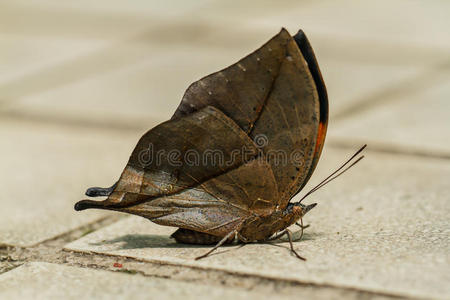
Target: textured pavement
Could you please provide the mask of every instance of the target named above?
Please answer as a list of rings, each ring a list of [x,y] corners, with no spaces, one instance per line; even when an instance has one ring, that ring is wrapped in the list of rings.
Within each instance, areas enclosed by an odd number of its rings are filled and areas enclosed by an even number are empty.
[[[208,299],[259,299],[263,298],[272,299],[288,299],[287,297],[271,296],[256,292],[250,292],[240,289],[233,289],[195,284],[158,278],[149,279],[144,277],[109,272],[98,270],[92,270],[55,264],[34,262],[25,264],[3,275],[0,279],[0,296],[4,299],[22,299],[26,298],[41,299],[57,298],[74,299],[121,299],[125,296],[130,299],[184,299],[198,299],[208,295]]]
[[[247,1],[239,4],[215,0],[162,2],[158,1],[78,1],[74,2],[44,1],[31,3],[20,1],[0,1],[0,160],[2,167],[0,178],[0,298],[144,298],[150,294],[160,298],[298,298],[444,298],[450,298],[450,198],[450,38],[448,12],[450,4],[444,1],[268,1]],[[179,245],[169,238],[173,228],[159,226],[141,218],[103,211],[73,212],[73,204],[82,198],[87,186],[110,186],[118,177],[139,137],[148,129],[170,117],[190,82],[225,67],[251,52],[280,30],[283,25],[292,33],[301,28],[306,32],[316,52],[329,94],[330,108],[329,130],[324,152],[307,190],[326,176],[363,143],[368,143],[366,159],[353,170],[307,199],[320,204],[303,219],[310,227],[295,248],[309,260],[301,263],[290,254],[286,243],[224,247],[215,255],[200,261],[192,259],[209,248]]]

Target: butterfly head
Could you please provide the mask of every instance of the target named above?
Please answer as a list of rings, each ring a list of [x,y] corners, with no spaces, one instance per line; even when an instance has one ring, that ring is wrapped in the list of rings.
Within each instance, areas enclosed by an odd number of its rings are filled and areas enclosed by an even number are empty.
[[[289,203],[289,204],[285,212],[285,226],[287,227],[292,225],[297,222],[308,212],[318,204],[314,203],[309,205],[305,205],[299,202],[295,202],[297,203]]]
[[[292,208],[293,214],[300,218],[302,217],[309,211],[317,205],[317,203],[314,203],[309,205],[305,205],[301,203],[297,202],[299,203],[295,203]]]

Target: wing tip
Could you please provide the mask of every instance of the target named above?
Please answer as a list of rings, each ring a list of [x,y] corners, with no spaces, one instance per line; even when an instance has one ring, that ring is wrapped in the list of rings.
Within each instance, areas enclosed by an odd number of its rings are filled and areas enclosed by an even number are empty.
[[[91,200],[80,200],[82,201],[77,202],[74,206],[75,211],[80,211],[90,208],[90,206],[88,202]]]
[[[74,206],[75,211],[80,211],[93,208],[96,209],[109,209],[109,205],[107,204],[111,204],[107,201],[108,200],[102,201],[84,200],[80,200],[82,201],[77,202]]]

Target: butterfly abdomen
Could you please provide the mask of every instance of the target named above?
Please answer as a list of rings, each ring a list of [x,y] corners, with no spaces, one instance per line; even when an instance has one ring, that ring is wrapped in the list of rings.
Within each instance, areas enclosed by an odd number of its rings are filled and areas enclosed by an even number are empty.
[[[216,244],[218,242],[223,238],[221,237],[212,235],[205,233],[195,231],[181,228],[180,228],[170,236],[173,238],[179,243],[191,244],[208,245]],[[234,239],[234,236],[228,240],[227,243],[231,243]]]

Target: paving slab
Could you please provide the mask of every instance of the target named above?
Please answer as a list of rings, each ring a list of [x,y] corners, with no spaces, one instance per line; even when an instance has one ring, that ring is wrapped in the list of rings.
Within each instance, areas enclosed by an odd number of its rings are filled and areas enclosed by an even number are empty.
[[[423,72],[425,72],[425,68],[420,66],[410,65],[393,65],[370,62],[363,62],[343,60],[343,61],[332,59],[319,60],[320,66],[327,89],[329,100],[329,109],[331,120],[332,121],[334,117],[344,113],[349,110],[364,103],[374,95],[388,89],[390,89],[403,82],[413,80]]]
[[[81,80],[23,97],[7,110],[11,113],[39,116],[42,118],[60,116],[80,122],[89,122],[127,124],[133,124],[149,130],[151,124],[156,121],[160,122],[169,119],[180,102],[185,91],[190,84],[208,74],[216,71],[239,59],[239,51],[211,48],[206,45],[202,48],[198,48],[187,45],[154,53],[141,51],[141,57],[116,70]],[[134,57],[136,52],[129,55]],[[135,60],[131,56],[129,60]]]
[[[205,0],[189,2],[179,0],[170,2],[152,1],[131,1],[126,3],[119,1],[97,1],[93,3],[89,1],[78,1],[74,3],[51,0],[32,3],[20,0],[18,1],[1,1],[0,6],[0,17],[1,33],[14,34],[28,36],[42,36],[63,38],[112,40],[153,25],[155,20],[163,18],[173,18],[174,21],[181,16],[197,9],[212,0]]]
[[[224,247],[217,254],[203,260],[195,261],[195,257],[204,253],[209,247],[176,244],[169,236],[175,229],[156,225],[145,219],[132,216],[66,245],[66,250],[131,257],[144,260],[223,270],[260,276],[356,288],[419,297],[445,298],[450,296],[450,290],[446,282],[450,281],[450,246],[448,242],[450,231],[448,196],[450,189],[447,180],[450,174],[450,163],[446,160],[406,157],[368,152],[365,160],[352,171],[312,196],[305,203],[318,202],[318,206],[305,217],[305,223],[312,225],[305,233],[304,240],[295,243],[295,248],[309,260],[303,262],[290,255],[287,242],[276,245],[258,244]],[[349,151],[326,150],[310,185],[317,183],[350,155]]]
[[[0,40],[6,46],[7,56],[0,78],[0,101],[7,101],[9,105],[0,108],[21,115],[49,119],[66,118],[80,122],[123,123],[145,128],[146,119],[165,120],[173,111],[187,86],[196,79],[227,66],[255,49],[283,26],[287,26],[293,34],[301,27],[307,32],[316,50],[329,92],[332,116],[347,110],[370,95],[412,78],[448,58],[447,52],[438,47],[430,48],[428,39],[438,39],[444,33],[434,30],[435,24],[425,24],[434,35],[427,35],[420,45],[408,40],[404,43],[392,38],[380,39],[387,30],[380,30],[371,20],[374,11],[386,10],[381,17],[404,38],[415,36],[409,32],[423,12],[413,3],[404,20],[392,19],[392,15],[402,7],[385,2],[362,5],[355,1],[310,3],[294,1],[280,3],[253,1],[232,5],[219,1],[204,1],[193,3],[178,2],[163,4],[158,2],[144,3],[138,1],[132,5],[117,2],[89,4],[83,2],[70,4],[57,1],[46,1],[37,5],[29,5],[22,1],[2,3],[3,24],[1,32],[6,33]],[[444,22],[433,3],[425,7],[430,15],[436,14],[435,23]],[[367,35],[372,34],[375,38],[362,37],[361,30]],[[28,18],[14,18],[18,13]],[[344,11],[355,11],[342,17]]]
[[[64,4],[58,1],[46,1],[34,4],[23,1],[7,1],[0,3],[0,45],[2,49],[0,77],[0,102],[14,101],[18,98],[77,80],[81,77],[89,77],[95,72],[113,69],[141,58],[138,54],[145,52],[149,57],[155,49],[153,41],[167,38],[166,27],[177,27],[179,17],[209,0],[182,5],[177,1],[166,4],[153,2],[139,3],[125,5],[119,2],[105,2]],[[181,24],[187,30],[198,30],[195,21]],[[139,41],[137,45],[131,45],[136,37]],[[156,33],[157,38],[149,38]],[[97,54],[100,49],[105,52]],[[167,14],[161,14],[165,10]]]
[[[305,31],[312,44],[322,66],[324,60],[334,60],[340,63],[361,63],[361,69],[367,65],[368,73],[364,76],[371,78],[370,72],[378,73],[373,66],[381,66],[386,72],[386,79],[389,80],[389,68],[395,69],[395,65],[407,68],[414,66],[428,67],[438,65],[444,62],[448,62],[449,35],[446,29],[449,21],[444,12],[449,4],[438,1],[430,1],[426,3],[415,1],[398,1],[394,3],[386,0],[369,3],[355,0],[333,1],[286,1],[280,2],[251,0],[243,2],[238,5],[230,5],[224,1],[217,1],[205,5],[197,17],[208,24],[229,24],[229,29],[236,35],[242,34],[247,31],[253,31],[257,34],[269,34],[282,26],[294,33],[300,28]],[[348,77],[347,72],[342,72],[341,77]],[[355,84],[349,91],[357,88]],[[234,24],[240,24],[239,28]]]
[[[134,18],[124,13],[115,17],[105,12],[103,14],[77,10],[75,7],[63,9],[57,7],[56,1],[49,1],[37,3],[27,3],[23,1],[3,1],[0,5],[0,42],[2,53],[0,60],[2,67],[0,71],[0,86],[2,91],[0,101],[14,99],[41,82],[41,78],[37,76],[33,80],[25,81],[30,75],[58,65],[65,61],[70,61],[80,56],[87,55],[105,46],[113,41],[138,33],[149,26],[154,25],[151,21],[140,18]],[[18,91],[15,87],[17,82],[26,81],[30,86],[21,86]],[[68,74],[63,72],[51,80],[55,81]]]
[[[11,120],[3,117],[0,123],[0,138],[2,142],[0,161],[2,168],[0,174],[0,205],[0,244],[20,246],[30,246],[106,216],[104,212],[93,211],[86,214],[77,214],[72,207],[76,201],[82,199],[85,189],[90,186],[108,186],[115,182],[127,160],[141,132],[115,132],[107,130],[98,130],[94,131],[90,128],[63,126],[53,126],[39,122]]]
[[[288,299],[282,296],[257,293],[234,288],[226,288],[218,286],[208,286],[195,283],[189,283],[166,279],[144,277],[144,276],[104,271],[40,262],[33,262],[21,266],[0,276],[0,298],[5,299],[122,299],[242,299]]]
[[[188,2],[181,0],[176,0],[168,2],[163,2],[156,0],[143,1],[139,0],[132,0],[125,3],[119,0],[100,0],[93,3],[88,0],[83,0],[72,3],[53,0],[44,0],[37,3],[30,3],[25,0],[18,0],[16,1],[4,1],[3,5],[12,9],[28,10],[40,12],[46,12],[57,11],[61,13],[83,13],[88,15],[93,14],[97,14],[105,16],[133,16],[138,17],[159,15],[163,14],[167,16],[176,16],[196,9],[216,0],[201,0],[193,2]],[[27,20],[20,20],[23,22],[27,22]]]
[[[155,54],[155,52],[162,51],[161,47],[152,43],[133,43],[121,40],[120,42],[104,44],[103,42],[101,47],[93,47],[99,43],[94,42],[88,43],[86,47],[91,50],[82,52],[73,50],[65,55],[55,55],[55,57],[63,56],[63,58],[56,59],[52,59],[47,63],[41,63],[39,67],[32,67],[35,60],[40,59],[35,56],[20,52],[22,45],[12,45],[8,51],[15,53],[19,53],[15,59],[7,63],[8,70],[5,71],[5,81],[0,83],[1,92],[0,97],[1,102],[13,105],[17,102],[30,96],[38,95],[48,90],[57,88],[93,77],[122,68]],[[46,40],[41,38],[38,44],[34,46],[39,47],[41,46],[48,51],[51,52],[47,44],[42,45]],[[139,39],[141,35],[133,36],[129,39]],[[69,41],[65,47],[69,47],[72,44],[77,44]],[[15,75],[16,69],[20,71],[21,76]],[[31,60],[33,63],[28,64],[25,63]],[[7,71],[13,69],[12,73]],[[45,57],[41,59],[45,62]],[[23,60],[25,64],[20,63]],[[63,98],[58,101],[64,101]]]
[[[29,74],[46,68],[62,62],[98,49],[105,44],[101,41],[97,41],[75,40],[62,37],[58,39],[47,37],[25,36],[10,34],[4,34],[0,28],[0,46],[2,50],[2,54],[0,57],[0,62],[2,66],[0,70],[0,85],[3,86],[0,101],[14,97],[14,93],[3,90],[7,83],[14,80],[18,80]]]
[[[206,19],[217,23],[226,21],[235,23],[242,22],[248,26],[261,27],[279,26],[283,24],[294,29],[301,26],[308,31],[350,40],[377,40],[380,44],[387,43],[408,44],[412,46],[423,47],[445,50],[450,47],[449,35],[447,29],[450,24],[446,13],[450,8],[450,3],[442,1],[411,1],[403,0],[394,2],[387,0],[372,2],[353,0],[335,1],[331,0],[319,1],[298,1],[292,0],[280,2],[251,0],[239,5],[231,5],[225,1],[217,1],[205,6],[201,12]]]
[[[133,42],[100,51],[88,58],[72,61],[36,74],[26,80],[19,81],[0,92],[0,97],[8,98],[13,96],[15,102],[3,109],[11,113],[50,119],[62,117],[79,122],[93,122],[105,124],[131,124],[147,129],[149,120],[163,121],[169,118],[181,100],[183,93],[191,83],[211,73],[226,67],[251,52],[279,30],[262,37],[252,45],[245,43],[241,45],[235,45],[235,40],[227,36],[227,30],[222,31],[224,39],[228,39],[231,45],[225,49],[226,40],[212,47],[207,36],[196,44],[182,44],[175,47],[169,45],[149,43],[144,45]],[[333,116],[361,102],[377,91],[392,87],[398,82],[414,78],[424,70],[424,66],[408,65],[396,65],[341,61],[319,57],[320,64],[328,90],[330,101],[330,111]],[[250,37],[254,31],[242,32],[241,38]],[[59,77],[64,72],[64,77]]]
[[[335,142],[367,143],[375,147],[389,151],[398,151],[450,157],[450,119],[448,113],[450,109],[450,72],[441,72],[440,76],[436,76],[435,81],[420,90],[406,91],[400,95],[394,95],[380,103],[366,108],[362,107],[360,111],[334,123],[330,123],[328,137]]]

